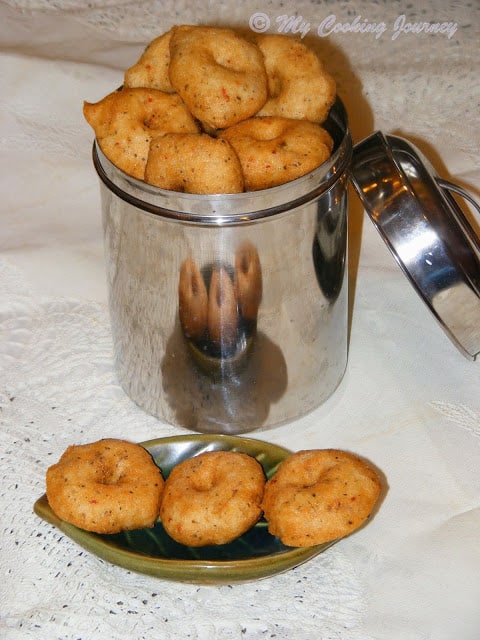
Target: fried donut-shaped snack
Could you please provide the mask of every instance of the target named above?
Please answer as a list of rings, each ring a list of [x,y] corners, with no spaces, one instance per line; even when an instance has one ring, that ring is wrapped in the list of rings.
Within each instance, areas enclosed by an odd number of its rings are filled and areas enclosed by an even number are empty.
[[[48,468],[46,476],[46,491],[49,504],[56,515],[63,520],[83,529],[103,534],[108,534],[140,528],[153,527],[159,513],[164,481],[159,468],[145,449],[139,445],[116,439],[105,439],[93,443],[69,446],[57,463]]]
[[[184,133],[198,132],[199,127],[179,96],[175,94],[168,94],[154,89],[132,88],[115,91],[96,103],[84,103],[84,116],[94,130],[100,147],[109,160],[126,173],[138,179],[143,179],[152,137],[171,132]]]
[[[182,98],[194,116],[211,129],[228,127],[255,114],[264,104],[267,98],[267,78],[262,54],[256,45],[246,40],[230,29],[210,27],[184,25],[173,27],[170,42],[170,56],[169,75],[171,84]]]
[[[349,453],[331,449],[302,451],[295,453],[283,462],[276,473],[266,484],[263,503],[264,515],[268,522],[269,532],[278,537],[287,546],[305,547],[328,542],[346,535],[358,528],[369,517],[381,491],[381,484],[377,473],[361,459]]]
[[[168,93],[175,92],[169,80],[170,44],[171,31],[168,31],[150,42],[137,62],[131,67],[125,71],[124,78],[124,87],[142,87],[156,89]]]
[[[181,462],[173,468],[165,484],[165,489],[160,512],[161,521],[167,533],[178,542],[192,547],[225,544],[242,535],[258,521],[262,514],[261,505],[265,483],[263,468],[256,459],[244,453],[229,451],[216,451],[204,453]]]
[[[182,264],[180,272],[178,292],[179,302],[179,317],[182,328],[186,336],[195,340],[200,340],[206,332],[208,319],[208,292],[201,272],[195,261],[191,258],[187,258]]]
[[[220,138],[226,139],[236,151],[243,169],[246,190],[257,190],[270,188],[290,181],[302,176],[316,168],[330,157],[334,141],[325,129],[313,122],[280,117],[255,117],[241,122],[227,129],[220,134]]]
[[[244,243],[238,250],[235,255],[234,286],[240,312],[244,319],[249,320],[254,320],[257,318],[258,310],[262,297],[262,272],[258,253],[254,246],[250,243]]]
[[[228,351],[235,343],[237,339],[238,323],[238,310],[234,287],[233,283],[225,267],[221,266],[212,271],[209,289],[208,326],[210,341],[222,350]]]
[[[290,36],[275,34],[258,35],[254,42],[227,28],[180,24],[151,41],[135,64],[125,71],[123,88],[108,95],[97,103],[84,102],[84,116],[94,130],[99,146],[110,161],[128,175],[164,189],[199,194],[222,194],[271,188],[296,179],[322,164],[331,154],[334,144],[325,130],[313,127],[323,123],[336,97],[336,85],[313,50]]]
[[[240,193],[244,190],[243,174],[239,159],[231,146],[226,140],[213,138],[204,133],[195,133],[185,134],[171,133],[152,139],[145,169],[145,180],[150,184],[165,189],[181,192],[200,194]]]
[[[265,104],[257,114],[261,116],[278,116],[308,120],[321,123],[325,120],[329,110],[335,101],[336,93],[336,84],[334,80],[325,70],[322,63],[314,52],[301,42],[286,35],[274,34],[259,35],[255,42],[263,54],[268,78],[269,96]]]

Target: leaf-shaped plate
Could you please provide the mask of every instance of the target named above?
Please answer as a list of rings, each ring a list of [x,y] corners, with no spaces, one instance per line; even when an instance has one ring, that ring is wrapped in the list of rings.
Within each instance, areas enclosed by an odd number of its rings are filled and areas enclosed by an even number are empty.
[[[142,529],[111,535],[98,535],[78,528],[58,518],[51,509],[45,494],[35,502],[34,511],[42,519],[56,526],[69,537],[90,552],[111,563],[129,570],[169,580],[202,584],[224,584],[255,580],[281,573],[299,565],[320,553],[333,543],[329,543],[305,548],[286,547],[275,537],[268,533],[266,521],[262,519],[251,529],[231,544],[191,548],[177,543],[166,534],[159,520],[152,529]],[[161,438],[139,443],[148,450],[166,478],[174,466],[183,460],[206,451],[224,450],[244,452],[256,458],[262,465],[268,478],[274,474],[278,466],[291,452],[284,448],[264,441],[236,436],[200,434]]]

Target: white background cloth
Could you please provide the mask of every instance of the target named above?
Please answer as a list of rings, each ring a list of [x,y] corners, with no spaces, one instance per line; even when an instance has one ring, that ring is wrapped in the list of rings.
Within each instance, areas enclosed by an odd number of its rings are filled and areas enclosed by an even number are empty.
[[[122,70],[132,64],[150,39],[177,23],[202,22],[248,27],[254,13],[257,29],[269,19],[271,33],[280,29],[279,15],[298,16],[311,27],[306,39],[315,38],[349,111],[355,141],[377,129],[405,136],[425,153],[443,176],[465,186],[480,199],[479,73],[480,3],[448,1],[266,2],[173,2],[8,0],[0,5],[0,456],[0,637],[10,640],[37,638],[65,639],[146,638],[321,640],[476,640],[480,633],[480,423],[479,364],[465,359],[447,339],[401,273],[354,196],[351,202],[351,284],[354,297],[349,366],[340,388],[322,407],[292,424],[249,435],[293,448],[342,447],[372,459],[385,475],[388,489],[377,515],[369,525],[301,567],[270,579],[234,586],[196,586],[167,582],[129,572],[93,557],[32,513],[33,502],[44,492],[45,471],[69,445],[109,436],[139,440],[184,433],[143,413],[124,395],[115,378],[106,296],[98,184],[90,159],[92,133],[82,116],[82,100],[95,101],[122,83]],[[334,23],[386,24],[383,34],[346,32],[316,37],[318,27],[332,14]],[[394,31],[403,22],[455,23],[454,33],[410,33]]]

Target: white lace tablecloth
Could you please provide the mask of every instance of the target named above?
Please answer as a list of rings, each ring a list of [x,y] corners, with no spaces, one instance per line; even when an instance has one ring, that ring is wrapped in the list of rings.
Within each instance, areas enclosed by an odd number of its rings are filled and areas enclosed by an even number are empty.
[[[352,197],[352,278],[354,301],[349,367],[340,388],[326,404],[295,423],[250,435],[292,448],[334,447],[350,449],[371,459],[384,472],[389,488],[378,514],[369,525],[297,569],[258,582],[218,587],[172,583],[126,571],[93,557],[33,513],[33,503],[44,491],[45,472],[69,444],[111,436],[141,440],[183,432],[143,413],[124,395],[115,378],[105,287],[98,183],[90,162],[91,132],[82,117],[82,101],[99,99],[121,83],[122,70],[135,60],[147,41],[177,22],[214,22],[275,31],[283,28],[278,16],[292,17],[290,27],[308,26],[307,38],[317,37],[349,111],[355,140],[377,129],[402,135],[419,145],[442,174],[480,195],[479,72],[480,4],[455,0],[412,2],[365,1],[225,2],[154,1],[6,0],[0,6],[0,156],[1,160],[0,277],[0,637],[10,640],[24,639],[101,640],[108,638],[334,640],[476,640],[480,635],[480,364],[466,360],[450,343],[403,277],[356,199]],[[407,32],[409,23],[451,23],[437,33]],[[334,32],[346,23],[352,29]]]

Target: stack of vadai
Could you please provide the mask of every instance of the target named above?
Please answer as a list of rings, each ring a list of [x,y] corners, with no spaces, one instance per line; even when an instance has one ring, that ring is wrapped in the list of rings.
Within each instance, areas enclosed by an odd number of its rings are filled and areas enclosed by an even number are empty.
[[[56,515],[63,520],[86,530],[104,534],[116,533],[123,530],[153,527],[158,517],[164,484],[161,471],[144,447],[119,439],[104,439],[97,442],[81,445],[69,446],[57,463],[48,468],[46,476],[46,490],[48,502]]]
[[[270,188],[298,178],[322,164],[331,154],[334,142],[322,125],[336,97],[335,83],[315,53],[302,43],[288,36],[266,34],[250,40],[231,29],[194,25],[180,25],[153,39],[135,64],[125,71],[123,87],[95,103],[84,102],[84,116],[94,130],[99,146],[110,161],[127,174],[163,189],[201,194],[230,193]]]
[[[267,480],[263,467],[255,457],[238,451],[208,451],[179,462],[164,481],[161,470],[143,447],[120,439],[104,439],[90,444],[69,446],[57,463],[48,468],[46,476],[47,498],[52,509],[58,517],[83,529],[103,534],[153,526],[159,517],[167,534],[181,544],[194,547],[226,544],[241,536],[259,521],[263,514],[268,524],[268,531],[287,546],[298,547],[312,546],[335,540],[353,532],[369,518],[380,495],[382,486],[379,476],[370,464],[350,452],[332,449],[298,451],[286,458],[279,466],[275,474]]]
[[[249,322],[251,331],[255,325],[262,296],[262,271],[258,252],[251,242],[242,242],[236,251],[232,277],[229,273],[231,265],[215,264],[209,269],[206,278],[193,258],[189,257],[183,261],[180,270],[178,289],[178,297],[179,319],[184,335],[198,345],[204,341],[210,343],[222,353],[229,352],[237,343],[239,329]]]

